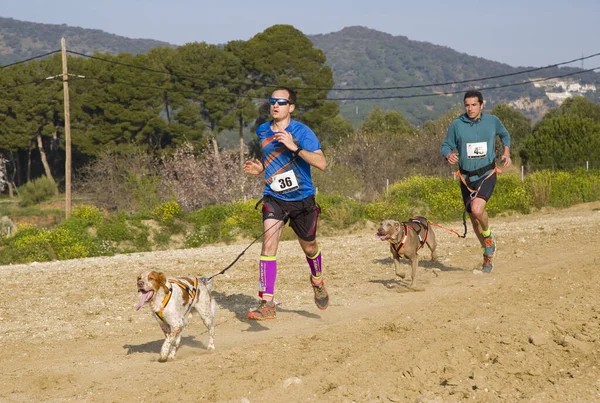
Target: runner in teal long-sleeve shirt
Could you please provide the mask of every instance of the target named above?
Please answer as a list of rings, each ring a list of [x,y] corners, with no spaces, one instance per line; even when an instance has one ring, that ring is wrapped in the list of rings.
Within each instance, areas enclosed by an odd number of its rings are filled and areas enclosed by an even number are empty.
[[[494,267],[492,261],[496,248],[496,243],[489,227],[489,220],[485,205],[492,195],[496,182],[495,147],[495,137],[500,136],[504,149],[502,160],[505,167],[511,166],[510,149],[510,135],[499,119],[495,116],[482,113],[483,105],[483,95],[478,91],[466,91],[464,98],[465,114],[461,115],[453,121],[449,128],[441,149],[442,154],[450,164],[458,163],[461,177],[461,191],[466,210],[469,214],[474,231],[478,238],[484,251],[482,269],[485,273],[490,273]]]

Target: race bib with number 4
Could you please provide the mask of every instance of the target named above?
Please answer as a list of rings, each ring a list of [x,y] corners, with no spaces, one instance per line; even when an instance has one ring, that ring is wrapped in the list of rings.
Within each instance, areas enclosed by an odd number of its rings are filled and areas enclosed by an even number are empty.
[[[479,142],[475,143],[466,143],[467,158],[472,159],[484,158],[487,154],[487,143],[485,142]]]
[[[286,193],[295,190],[299,188],[298,181],[292,169],[283,173],[274,176],[269,188],[278,193]]]

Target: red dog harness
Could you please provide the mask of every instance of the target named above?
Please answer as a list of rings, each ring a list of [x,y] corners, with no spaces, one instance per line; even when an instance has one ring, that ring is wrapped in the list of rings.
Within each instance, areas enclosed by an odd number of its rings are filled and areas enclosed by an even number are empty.
[[[408,237],[408,230],[409,228],[416,232],[420,243],[417,251],[421,249],[426,242],[429,229],[429,223],[425,218],[421,216],[417,216],[409,219],[409,221],[400,223],[404,226],[404,235],[401,241],[397,243],[390,242],[390,248],[394,256],[402,254],[402,249],[404,248],[406,241]],[[421,234],[422,230],[424,232],[423,237]]]

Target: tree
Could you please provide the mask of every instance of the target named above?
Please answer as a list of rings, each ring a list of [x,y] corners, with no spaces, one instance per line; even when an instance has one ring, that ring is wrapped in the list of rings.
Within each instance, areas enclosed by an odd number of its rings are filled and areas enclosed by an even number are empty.
[[[380,107],[376,107],[368,115],[363,122],[360,129],[365,132],[373,133],[378,132],[394,136],[408,136],[416,134],[416,130],[405,118],[401,112],[397,111],[383,111]]]
[[[455,119],[465,111],[459,108],[454,108],[444,114],[434,121],[428,120],[424,122],[422,130],[423,134],[438,139],[440,143],[440,147],[447,133],[449,127]]]
[[[76,81],[69,87],[73,89],[71,108],[73,118],[72,127],[72,143],[80,152],[94,157],[104,150],[114,150],[127,151],[140,145],[152,150],[165,148],[171,141],[166,121],[160,117],[163,106],[163,92],[161,88],[167,80],[166,75],[144,70],[148,64],[148,56],[122,54],[115,57],[99,55],[104,61],[92,60],[80,67],[87,79]],[[68,63],[77,62],[71,58]],[[70,69],[75,72],[80,70]]]
[[[339,111],[337,103],[324,100],[334,84],[332,70],[325,65],[326,59],[322,51],[313,47],[313,43],[300,31],[290,25],[275,25],[249,39],[246,46],[236,48],[235,53],[249,73],[249,78],[262,88],[257,90],[256,95],[266,99],[276,86],[286,86],[294,89],[298,96],[294,117],[308,125],[318,134],[322,125],[325,121],[338,115]],[[261,114],[256,123],[264,122],[268,117],[268,108],[261,108]]]
[[[14,84],[22,86],[14,88],[11,112],[14,119],[11,129],[12,135],[21,136],[28,141],[29,157],[28,168],[31,164],[31,150],[37,149],[40,157],[40,162],[47,178],[54,183],[54,178],[48,157],[48,150],[59,150],[56,146],[58,139],[58,128],[63,126],[64,119],[63,114],[62,87],[59,83],[48,80],[45,78],[56,76],[62,70],[59,54],[44,60],[33,61],[26,65],[19,65],[12,71]],[[38,85],[26,85],[32,83],[38,83]]]
[[[564,101],[559,108],[552,109],[538,122],[534,128],[535,131],[539,125],[543,124],[544,120],[552,119],[552,118],[563,115],[574,115],[591,119],[597,122],[600,122],[600,104],[596,103],[585,97],[581,96],[578,96],[569,98]]]
[[[491,113],[499,118],[510,134],[511,138],[511,155],[518,155],[524,140],[531,135],[532,131],[531,123],[529,118],[525,117],[522,113],[506,104],[500,104],[495,106]],[[500,155],[503,151],[502,147],[496,147]],[[497,138],[498,144],[501,145]]]
[[[536,129],[531,136],[526,139],[522,152],[522,157],[525,163],[552,167],[556,169],[570,169],[586,160],[600,161],[600,123],[588,118],[575,115],[560,115],[544,120]]]
[[[256,120],[258,116],[258,108],[253,99],[257,97],[260,92],[256,90],[254,82],[250,79],[251,75],[250,69],[240,61],[242,70],[237,84],[233,89],[237,97],[235,103],[234,107],[237,118],[237,127],[239,135],[240,157],[240,169],[243,169],[245,150],[244,133],[244,128]],[[225,51],[232,53],[239,60],[238,55],[243,53],[248,45],[246,41],[230,41],[225,47]]]
[[[176,88],[188,102],[197,104],[200,109],[200,117],[208,130],[216,160],[219,161],[219,149],[216,139],[216,135],[226,129],[233,129],[238,122],[240,105],[238,101],[239,97],[236,91],[240,88],[243,70],[240,61],[234,54],[214,45],[203,43],[190,43],[177,48],[175,65],[177,69],[175,74]]]

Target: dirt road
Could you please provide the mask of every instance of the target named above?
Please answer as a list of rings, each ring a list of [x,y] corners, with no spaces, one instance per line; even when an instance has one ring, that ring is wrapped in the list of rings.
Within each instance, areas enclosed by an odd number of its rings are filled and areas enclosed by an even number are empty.
[[[244,314],[255,305],[259,245],[252,246],[231,270],[215,278],[215,295],[219,304],[214,352],[206,351],[207,336],[205,327],[195,320],[188,329],[175,362],[158,363],[158,353],[163,340],[160,329],[146,306],[138,312],[132,310],[137,300],[135,277],[143,269],[156,268],[170,275],[213,275],[229,264],[247,244],[218,245],[194,249],[1,267],[0,322],[1,375],[0,402],[265,402],[600,402],[600,303],[600,202],[559,210],[546,210],[528,215],[512,215],[491,219],[498,245],[493,274],[474,274],[472,269],[480,265],[481,252],[472,233],[463,239],[437,228],[440,261],[432,264],[423,250],[420,263],[420,292],[409,291],[403,281],[395,277],[387,244],[376,239],[374,224],[343,236],[322,238],[326,283],[331,296],[330,309],[320,312],[313,303],[307,265],[295,240],[281,244],[276,298],[282,302],[276,321],[261,323],[247,321]],[[440,224],[460,230],[461,222]]]

